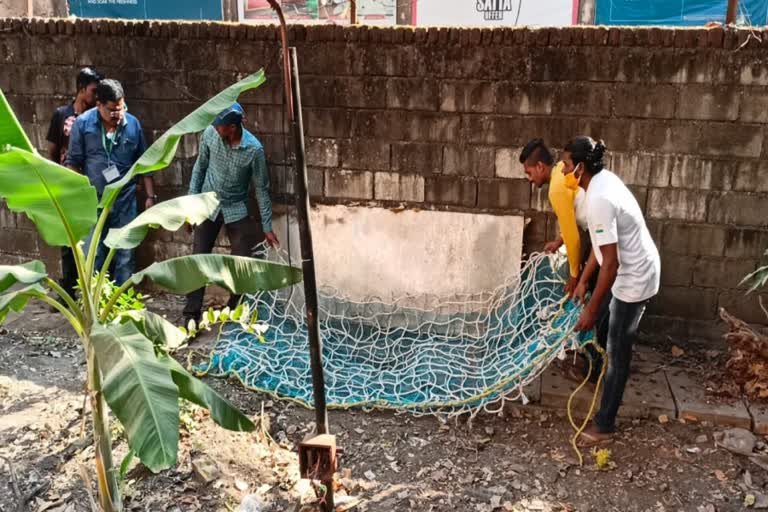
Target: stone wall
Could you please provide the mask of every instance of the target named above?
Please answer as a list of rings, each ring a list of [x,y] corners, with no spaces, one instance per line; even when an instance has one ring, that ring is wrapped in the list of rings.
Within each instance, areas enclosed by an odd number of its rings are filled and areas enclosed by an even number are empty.
[[[516,159],[522,144],[539,135],[559,149],[570,136],[585,133],[605,140],[611,152],[610,165],[631,186],[645,212],[663,259],[663,290],[653,302],[646,327],[710,335],[718,308],[723,306],[747,321],[767,323],[755,296],[746,297],[738,284],[742,276],[755,268],[768,244],[768,108],[768,33],[715,29],[569,27],[556,29],[447,29],[292,26],[289,34],[299,53],[312,196],[316,202],[377,205],[525,215],[529,222],[525,233],[525,250],[534,251],[556,234],[556,222],[548,206],[545,190],[531,190]],[[90,63],[124,83],[130,110],[142,121],[150,139],[194,108],[197,103],[245,74],[264,66],[269,82],[243,97],[249,125],[266,145],[276,195],[284,200],[291,189],[280,68],[280,50],[275,27],[214,23],[129,23],[120,21],[0,20],[0,84],[35,141],[42,147],[50,113],[72,93],[76,67]],[[31,236],[29,222],[3,211],[0,215],[2,259],[12,261],[40,252],[53,264],[56,254]],[[184,192],[196,151],[195,138],[187,139],[173,167],[157,176],[164,199]],[[142,262],[188,252],[188,238],[183,234],[163,234],[142,249]]]

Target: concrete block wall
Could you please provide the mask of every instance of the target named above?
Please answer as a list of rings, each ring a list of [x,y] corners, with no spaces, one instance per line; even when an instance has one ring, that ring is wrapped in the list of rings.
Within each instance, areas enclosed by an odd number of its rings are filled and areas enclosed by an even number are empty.
[[[544,190],[531,189],[517,160],[520,147],[532,137],[541,136],[558,149],[572,136],[584,133],[604,139],[610,151],[610,166],[631,186],[645,213],[663,259],[663,290],[651,305],[646,327],[681,334],[718,335],[713,323],[721,305],[747,321],[767,324],[755,295],[745,297],[738,281],[757,266],[768,243],[768,113],[768,34],[737,30],[579,27],[531,29],[391,28],[292,25],[289,34],[299,53],[311,194],[315,202],[375,205],[525,215],[525,251],[537,250],[558,231]],[[265,144],[277,200],[288,201],[293,185],[282,92],[279,42],[276,27],[213,23],[38,20],[0,19],[0,83],[30,134],[41,147],[52,109],[71,95],[76,67],[89,63],[124,83],[129,106],[152,138],[223,87],[263,66],[268,83],[242,97],[250,127]],[[40,242],[30,245],[29,226],[6,211],[0,217],[5,242],[0,247],[0,259],[14,259],[41,251]],[[188,137],[174,166],[157,176],[162,198],[184,193],[196,152],[196,138]],[[190,250],[187,234],[159,234],[141,249],[142,263]]]

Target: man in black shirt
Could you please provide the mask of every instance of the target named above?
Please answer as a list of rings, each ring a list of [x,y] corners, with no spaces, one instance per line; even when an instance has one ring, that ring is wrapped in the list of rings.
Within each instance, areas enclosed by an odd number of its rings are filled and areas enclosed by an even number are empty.
[[[92,68],[87,67],[80,70],[76,80],[77,94],[73,101],[56,109],[50,124],[47,136],[48,146],[48,156],[50,160],[63,165],[69,144],[69,135],[75,119],[80,114],[94,107],[96,103],[95,92],[98,83],[103,77]],[[74,298],[74,290],[77,283],[77,270],[72,252],[69,247],[62,247],[62,278],[59,284]]]

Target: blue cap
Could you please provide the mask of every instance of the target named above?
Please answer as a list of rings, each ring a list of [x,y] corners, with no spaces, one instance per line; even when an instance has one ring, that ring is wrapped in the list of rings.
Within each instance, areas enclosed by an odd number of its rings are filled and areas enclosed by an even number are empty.
[[[213,126],[232,125],[241,124],[244,116],[244,112],[242,106],[236,102],[229,107],[222,111],[213,121]]]

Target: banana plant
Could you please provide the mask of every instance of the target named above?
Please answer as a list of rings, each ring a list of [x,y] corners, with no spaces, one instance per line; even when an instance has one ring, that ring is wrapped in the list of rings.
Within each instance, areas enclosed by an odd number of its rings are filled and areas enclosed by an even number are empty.
[[[257,87],[265,81],[262,70],[225,89],[188,115],[154,142],[121,181],[107,187],[100,200],[87,178],[42,157],[31,144],[0,89],[0,196],[11,210],[29,216],[47,245],[72,247],[76,260],[80,297],[71,296],[49,277],[41,260],[18,265],[0,265],[0,325],[11,311],[19,312],[33,298],[55,307],[69,322],[82,343],[87,362],[87,384],[92,413],[96,472],[100,508],[107,512],[123,510],[118,484],[118,469],[113,462],[108,415],[108,408],[123,425],[130,450],[154,473],[176,464],[179,435],[179,398],[209,409],[213,420],[222,427],[237,431],[252,431],[255,425],[236,407],[192,375],[169,355],[170,346],[177,345],[184,332],[162,317],[145,310],[116,313],[118,300],[130,288],[149,281],[170,291],[183,294],[208,284],[217,284],[236,294],[278,289],[301,281],[301,271],[293,267],[251,258],[213,254],[182,256],[153,264],[134,275],[118,289],[105,282],[107,271],[117,249],[135,249],[151,229],[178,230],[185,224],[199,225],[217,209],[218,198],[212,193],[174,198],[148,209],[123,228],[110,230],[104,241],[110,250],[102,268],[94,268],[97,244],[119,189],[137,175],[162,170],[173,160],[181,136],[201,131],[243,92]],[[85,251],[81,241],[93,231],[92,243]]]

